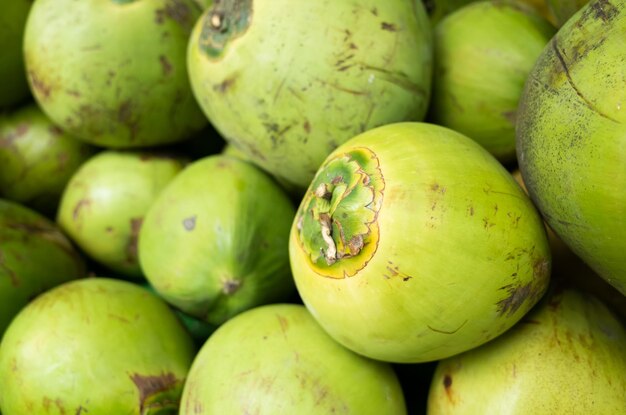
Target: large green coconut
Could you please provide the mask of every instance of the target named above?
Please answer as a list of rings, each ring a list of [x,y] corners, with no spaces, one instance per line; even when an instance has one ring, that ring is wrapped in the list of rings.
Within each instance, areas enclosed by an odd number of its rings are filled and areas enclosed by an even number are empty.
[[[185,168],[161,193],[148,211],[139,236],[139,258],[142,270],[150,283],[163,298],[185,312],[214,324],[219,324],[242,311],[261,304],[285,300],[295,291],[289,265],[288,250],[289,231],[295,212],[293,205],[279,185],[254,165],[231,156],[213,155],[196,161]]]
[[[88,160],[72,177],[63,193],[58,210],[57,222],[70,238],[86,253],[94,260],[110,269],[130,277],[141,277],[142,273],[138,258],[138,239],[141,226],[145,215],[162,190],[183,168],[186,161],[180,157],[162,153],[142,151],[137,152],[109,150],[101,153]]]
[[[336,147],[356,134],[376,126],[396,121],[421,120],[427,108],[430,92],[432,42],[431,29],[421,0],[364,0],[357,2],[349,0],[320,1],[300,0],[222,0],[214,3],[198,21],[189,43],[188,56],[189,73],[195,95],[206,114],[225,139],[245,153],[256,163],[276,176],[305,189],[325,157]]]
[[[40,106],[53,121],[69,133],[85,141],[103,146],[119,148],[142,147],[181,141],[205,125],[206,119],[195,101],[189,84],[186,63],[186,49],[191,29],[202,11],[195,0],[38,0],[33,6],[25,29],[24,48],[26,67],[31,88]]]
[[[626,3],[622,1],[596,0],[587,5],[564,25],[546,47],[529,77],[520,103],[517,127],[517,147],[520,169],[530,194],[549,225],[569,247],[598,273],[626,295],[626,193],[622,190],[626,184],[626,113],[621,111],[626,102],[623,62],[626,58],[623,38],[626,33]]]
[[[433,86],[433,96],[430,115],[433,122],[453,129],[470,137],[482,145],[502,162],[509,163],[515,160],[515,126],[517,105],[527,77],[541,52],[555,31],[553,26],[531,9],[513,2],[496,0],[479,2],[468,5],[447,16],[436,26],[434,39],[435,51],[435,72]]]
[[[507,330],[536,303],[546,290],[550,268],[550,253],[543,223],[531,201],[504,167],[476,142],[447,128],[423,123],[397,123],[374,129],[355,137],[334,151],[322,165],[300,205],[292,229],[290,243],[291,268],[298,290],[305,304],[320,323],[335,339],[350,349],[372,358],[395,362],[415,363],[441,359],[483,344]]]
[[[135,415],[177,414],[183,385],[194,356],[193,342],[179,321],[164,301],[144,289],[129,282],[104,278],[90,278],[62,285],[42,295],[22,310],[8,329],[0,345],[0,408],[4,414],[76,414],[105,415],[122,414]]]
[[[62,193],[68,181],[82,163],[94,154],[95,148],[69,135],[53,124],[36,105],[32,104],[0,117],[0,195],[28,206],[53,217],[56,211]]]
[[[236,414],[273,415],[316,414],[401,415],[406,413],[402,391],[398,379],[389,365],[362,357],[342,347],[323,331],[302,305],[273,304],[245,312],[221,326],[207,341],[195,359],[185,386],[181,403],[181,415],[213,415]]]
[[[28,84],[26,78],[26,73],[22,51],[24,29],[29,11],[33,0],[4,0],[0,2],[0,110],[13,106],[27,99],[29,92]]]
[[[55,224],[40,214],[14,202],[0,199],[0,337],[14,316],[31,300],[41,293],[64,282],[86,276],[85,263],[66,237]]]
[[[466,353],[444,360],[439,364],[432,381],[428,405],[428,415],[451,414],[501,414],[522,415],[575,414],[594,415],[623,414],[626,408],[626,333],[624,327],[604,305],[593,297],[574,291],[567,290],[552,295],[512,329],[494,341]]]

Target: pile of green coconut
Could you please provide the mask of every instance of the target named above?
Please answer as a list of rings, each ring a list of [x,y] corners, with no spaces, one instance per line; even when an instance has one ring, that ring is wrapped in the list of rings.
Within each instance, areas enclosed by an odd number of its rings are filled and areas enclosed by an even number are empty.
[[[626,1],[617,0],[12,0],[0,2],[0,410],[3,415],[190,415],[621,414],[626,410],[626,233]]]

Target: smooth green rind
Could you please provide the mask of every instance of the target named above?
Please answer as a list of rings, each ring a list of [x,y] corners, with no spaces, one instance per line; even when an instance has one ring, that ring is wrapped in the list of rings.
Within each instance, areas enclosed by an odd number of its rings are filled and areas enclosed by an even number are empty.
[[[143,277],[138,258],[138,238],[144,217],[160,193],[173,178],[184,168],[186,161],[181,157],[155,152],[109,151],[101,153],[88,160],[72,177],[64,191],[60,202],[57,219],[60,226],[81,249],[93,259],[110,269],[130,277]]]
[[[188,138],[206,124],[206,120],[194,98],[189,83],[186,64],[186,47],[193,26],[201,11],[199,6],[192,0],[148,0],[120,3],[109,0],[94,0],[77,2],[72,0],[38,0],[33,6],[27,22],[24,41],[25,62],[31,88],[36,99],[43,110],[52,120],[67,132],[87,142],[111,148],[136,148],[176,142]]]
[[[213,13],[211,8],[199,19],[189,42],[188,65],[193,92],[205,113],[223,137],[246,154],[257,164],[279,178],[303,189],[307,187],[324,158],[337,146],[362,131],[394,121],[420,120],[424,117],[430,95],[432,56],[432,38],[430,25],[421,1],[392,0],[383,2],[376,0],[354,1],[257,0],[252,2],[247,28],[224,43],[217,58],[207,53],[201,39],[212,26]],[[220,3],[235,5],[237,0],[229,0]]]
[[[36,212],[14,202],[0,199],[0,338],[15,315],[34,298],[41,293],[64,282],[86,276],[85,263],[55,224]]]
[[[220,324],[241,311],[262,304],[286,299],[295,290],[289,267],[288,250],[289,229],[296,211],[285,193],[270,177],[252,164],[230,156],[216,155],[201,159],[189,165],[164,189],[148,212],[140,232],[139,243],[139,260],[146,277],[158,293],[169,302],[185,312],[214,324]]]
[[[5,0],[0,3],[0,110],[14,106],[25,100],[29,97],[29,89],[26,77],[26,72],[22,53],[22,49],[24,30],[28,14],[31,8],[32,0]]]
[[[0,116],[0,196],[15,201],[54,217],[62,193],[66,185],[79,166],[95,153],[95,148],[65,133],[51,122],[36,105],[32,104],[11,113]]]
[[[588,4],[563,26],[547,46],[530,75],[520,103],[517,131],[517,147],[520,169],[531,196],[549,225],[568,246],[600,275],[626,295],[626,220],[626,194],[621,190],[626,183],[626,112],[621,109],[626,100],[626,90],[622,87],[625,74],[621,64],[626,58],[622,40],[626,34],[626,3],[619,1],[600,0]]]
[[[433,123],[445,126],[468,136],[478,142],[503,163],[515,161],[515,127],[517,106],[526,80],[536,61],[555,31],[554,27],[530,8],[511,1],[481,1],[464,7],[445,17],[434,29],[435,58],[433,92],[430,114]]]
[[[323,331],[302,305],[273,304],[245,312],[222,325],[207,341],[194,361],[183,393],[180,415],[254,414],[259,415],[325,414],[394,415],[407,414],[399,381],[389,365],[367,359],[349,351],[338,344]]]
[[[488,414],[505,413],[513,415],[532,414],[581,414],[598,415],[623,413],[625,408],[626,374],[626,330],[601,302],[585,294],[568,290],[551,296],[508,332],[489,344],[439,363],[431,385],[428,406],[428,415],[451,414]]]
[[[3,414],[79,414],[100,415],[123,414],[150,415],[176,414],[184,382],[195,352],[192,340],[166,303],[142,288],[128,282],[104,278],[90,278],[60,286],[40,296],[23,310],[8,329],[0,346],[0,382],[3,386],[0,403]]]
[[[507,330],[535,304],[547,289],[550,267],[550,253],[542,220],[529,198],[497,160],[471,139],[444,127],[422,123],[399,123],[378,128],[357,136],[338,148],[327,160],[333,161],[355,150],[365,148],[376,157],[384,187],[375,223],[370,229],[378,229],[378,236],[364,245],[361,253],[347,260],[339,259],[332,265],[333,275],[321,272],[303,247],[297,220],[292,226],[290,249],[292,271],[299,292],[305,304],[320,323],[337,341],[360,354],[380,360],[403,363],[415,363],[441,359],[483,344]],[[369,257],[358,271],[352,272],[353,261],[359,261],[361,254]],[[303,213],[307,205],[301,205],[296,217]],[[323,174],[326,165],[322,165],[318,174]]]

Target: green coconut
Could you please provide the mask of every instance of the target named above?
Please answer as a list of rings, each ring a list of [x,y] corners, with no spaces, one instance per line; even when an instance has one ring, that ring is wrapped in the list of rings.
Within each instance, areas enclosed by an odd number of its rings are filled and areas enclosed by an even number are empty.
[[[0,196],[18,202],[50,216],[54,217],[62,193],[68,181],[79,167],[83,163],[95,153],[95,148],[69,135],[53,124],[48,118],[34,103],[0,117]]]
[[[163,298],[184,312],[214,324],[220,324],[241,311],[258,305],[287,299],[295,290],[289,267],[288,246],[289,231],[295,212],[294,206],[279,185],[254,165],[231,156],[213,155],[196,161],[186,167],[162,192],[148,211],[139,236],[139,261],[148,281]]]
[[[72,177],[63,193],[58,210],[57,222],[66,233],[89,257],[108,268],[129,277],[143,277],[138,258],[138,238],[144,217],[159,194],[166,186],[183,168],[186,162],[183,158],[163,153],[143,151],[117,151],[109,150],[95,156],[82,165]]]
[[[177,414],[182,389],[195,352],[192,340],[166,303],[144,289],[129,282],[105,278],[90,278],[61,285],[40,296],[20,312],[7,331],[0,345],[0,383],[3,387],[0,396],[0,407],[5,414],[76,414],[103,415],[122,414],[151,415]]]
[[[40,214],[26,207],[11,201],[0,199],[0,337],[14,316],[31,300],[41,293],[64,282],[86,276],[85,263],[66,237],[55,224]]]
[[[598,300],[580,292],[565,290],[551,296],[507,333],[486,345],[440,362],[432,380],[428,405],[428,415],[449,414],[572,414],[599,415],[624,413],[626,384],[626,353],[626,331],[613,314]]]
[[[297,212],[290,236],[291,267],[298,290],[305,304],[324,328],[341,344],[367,357],[398,363],[416,363],[442,359],[478,346],[505,332],[534,306],[546,290],[550,271],[550,253],[543,223],[532,202],[504,167],[476,142],[450,129],[426,123],[399,123],[380,127],[354,137],[331,154],[320,168]]]
[[[482,1],[465,6],[446,17],[434,28],[435,72],[433,84],[433,96],[429,118],[434,123],[448,127],[466,135],[478,142],[503,163],[515,162],[515,127],[517,107],[527,77],[537,59],[555,31],[553,26],[531,9],[514,2],[494,1]]]
[[[0,110],[14,106],[27,99],[30,95],[27,81],[22,50],[25,23],[32,4],[32,0],[5,0],[0,3]]]
[[[224,324],[206,342],[194,361],[183,392],[180,415],[254,414],[258,415],[327,414],[392,415],[407,414],[399,381],[389,365],[362,357],[340,346],[322,330],[302,305],[273,304],[247,311]]]
[[[356,134],[376,126],[396,121],[421,120],[425,114],[430,94],[432,50],[431,28],[421,1],[389,0],[382,2],[378,0],[320,2],[304,0],[224,0],[215,3],[199,19],[190,40],[188,51],[189,74],[195,95],[205,113],[223,137],[250,157],[254,162],[274,175],[303,189],[307,186],[325,157],[336,147]]]
[[[189,137],[206,124],[206,119],[195,101],[189,84],[186,63],[186,48],[192,28],[202,9],[194,0],[90,0],[77,2],[73,0],[38,0],[33,6],[26,25],[24,41],[25,62],[31,88],[38,103],[54,122],[69,133],[87,142],[113,148],[143,147],[180,141]]]
[[[566,244],[595,271],[626,295],[626,220],[626,194],[621,190],[626,184],[626,112],[620,111],[626,100],[626,90],[622,87],[624,78],[621,65],[615,63],[626,59],[626,53],[621,40],[626,30],[626,3],[619,1],[598,0],[588,4],[562,27],[545,49],[530,75],[520,102],[517,130],[517,147],[520,169],[529,193],[549,225]]]

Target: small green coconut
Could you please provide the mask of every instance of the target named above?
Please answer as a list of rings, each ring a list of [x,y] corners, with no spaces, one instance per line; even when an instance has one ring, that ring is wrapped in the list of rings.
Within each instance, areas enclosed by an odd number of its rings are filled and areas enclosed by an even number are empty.
[[[31,300],[41,293],[64,282],[86,276],[86,270],[84,261],[65,236],[54,223],[35,211],[14,202],[0,199],[0,338],[15,315]]]
[[[492,342],[466,353],[440,361],[432,381],[428,405],[428,415],[451,414],[497,414],[504,413],[514,415],[537,414],[573,414],[600,415],[624,413],[626,401],[626,333],[624,327],[600,301],[580,292],[565,290],[551,296],[508,332]]]
[[[139,263],[137,248],[139,232],[145,215],[161,191],[183,168],[186,162],[183,158],[163,153],[142,151],[117,151],[109,150],[96,155],[84,164],[72,177],[63,193],[58,212],[57,221],[61,227],[79,247],[93,259],[108,268],[129,277],[143,277]]]
[[[236,146],[257,164],[282,180],[305,189],[326,156],[340,144],[360,132],[389,122],[424,119],[430,95],[432,60],[432,43],[431,28],[421,1],[391,0],[339,0],[322,2],[306,0],[225,0],[214,3],[199,19],[189,42],[188,55],[189,76],[195,96],[211,122],[226,140]]]
[[[22,50],[24,29],[33,0],[5,0],[0,3],[0,110],[14,106],[26,100],[30,96]]]
[[[150,283],[163,298],[183,311],[214,324],[219,324],[242,311],[261,304],[285,300],[295,291],[289,267],[288,250],[289,231],[296,209],[279,185],[254,165],[231,156],[213,155],[196,161],[189,165],[164,189],[147,213],[139,237],[139,256],[141,267]]]
[[[533,10],[512,1],[480,1],[465,6],[444,18],[434,29],[435,69],[433,85],[433,97],[429,114],[431,122],[451,128],[477,141],[503,163],[515,162],[515,127],[518,103],[526,80],[535,62],[554,33],[556,29]]]
[[[626,2],[619,0],[597,0],[586,5],[562,27],[545,48],[529,76],[519,107],[517,127],[517,156],[524,181],[532,198],[548,224],[565,243],[598,274],[618,289],[622,294],[626,294],[626,192],[622,191],[626,186],[626,110],[626,93],[622,63],[626,58],[622,35],[626,32]]]
[[[61,195],[70,178],[81,165],[95,153],[95,148],[69,135],[56,126],[34,103],[0,117],[0,196],[28,206],[51,217],[55,216]]]
[[[201,12],[200,6],[192,0],[39,0],[34,3],[27,21],[24,38],[24,54],[29,83],[39,105],[54,122],[69,133],[87,142],[111,148],[136,148],[176,142],[189,138],[193,133],[200,130],[207,122],[193,96],[189,82],[186,61],[186,50],[189,37],[194,24]]]
[[[530,199],[501,164],[476,142],[450,129],[426,123],[398,123],[377,128],[356,136],[335,150],[322,165],[302,201],[293,224],[290,241],[291,268],[299,292],[305,304],[320,323],[337,341],[356,352],[375,359],[399,363],[416,363],[442,359],[478,346],[498,336],[511,327],[533,307],[542,296],[548,285],[551,261],[548,243],[542,220]]]
[[[195,354],[195,348],[190,337],[166,303],[148,291],[129,282],[105,278],[88,278],[59,286],[43,294],[21,311],[7,331],[0,345],[0,408],[4,414],[78,414],[101,415],[123,414],[136,415],[177,414],[183,385]]]
[[[276,415],[314,414],[405,415],[406,409],[400,383],[389,365],[362,357],[342,347],[326,334],[302,305],[273,304],[250,310],[235,317],[219,328],[208,340],[198,354],[192,366],[183,392],[180,415],[212,415],[235,414]]]

